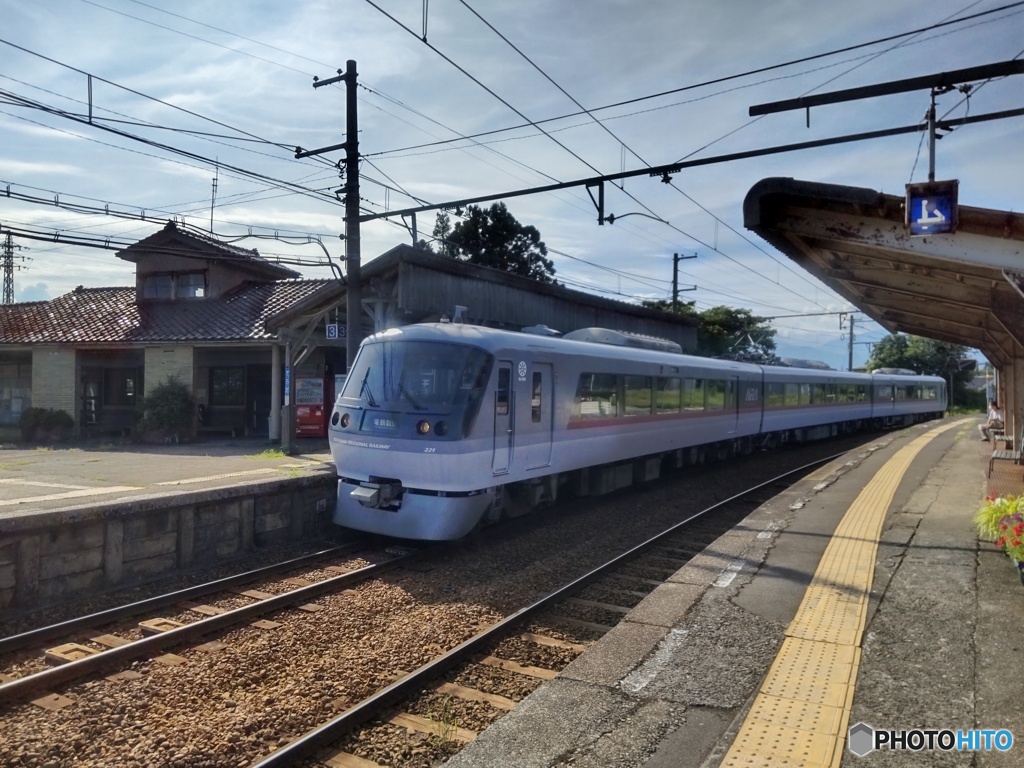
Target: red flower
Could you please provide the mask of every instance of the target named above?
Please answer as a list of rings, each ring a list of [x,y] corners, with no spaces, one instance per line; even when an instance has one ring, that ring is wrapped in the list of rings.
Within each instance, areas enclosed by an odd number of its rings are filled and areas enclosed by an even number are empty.
[[[1000,527],[1001,532],[1002,531],[1006,531],[1008,529],[1008,525],[1007,524],[1002,524]]]
[[[1018,523],[1013,529],[1013,531],[1016,536],[1020,536],[1024,530],[1024,523]]]
[[[1001,538],[997,539],[995,543],[997,547],[998,547],[1002,548],[1006,541],[1006,537],[999,537]]]
[[[1011,542],[1011,546],[1015,547],[1020,546],[1021,542],[1021,540],[1019,539],[1015,539]]]

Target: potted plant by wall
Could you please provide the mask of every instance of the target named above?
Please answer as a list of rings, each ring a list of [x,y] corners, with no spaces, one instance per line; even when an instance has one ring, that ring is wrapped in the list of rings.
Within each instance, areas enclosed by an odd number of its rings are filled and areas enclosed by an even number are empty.
[[[170,377],[146,392],[141,407],[141,417],[138,424],[138,434],[145,442],[178,442],[192,436],[195,405],[189,389],[175,377]]]
[[[975,521],[981,536],[990,540],[1009,557],[1016,567],[1020,580],[1024,585],[1024,497],[1009,495],[995,498],[989,497],[975,516]]]

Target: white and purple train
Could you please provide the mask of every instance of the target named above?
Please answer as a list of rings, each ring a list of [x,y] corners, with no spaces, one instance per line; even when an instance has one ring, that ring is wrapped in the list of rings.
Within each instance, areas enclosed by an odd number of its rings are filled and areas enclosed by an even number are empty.
[[[460,538],[480,524],[542,507],[567,494],[600,494],[657,477],[662,470],[786,443],[824,438],[868,426],[899,426],[939,417],[947,406],[947,387],[941,377],[763,366],[680,354],[676,344],[602,329],[583,329],[558,338],[459,324],[418,324],[378,333],[364,340],[332,413],[329,440],[339,479],[334,522],[346,527],[407,539],[440,540]]]

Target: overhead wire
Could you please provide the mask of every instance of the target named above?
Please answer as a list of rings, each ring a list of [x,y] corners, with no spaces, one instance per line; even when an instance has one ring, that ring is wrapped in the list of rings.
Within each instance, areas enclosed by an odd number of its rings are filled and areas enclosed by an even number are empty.
[[[590,108],[585,108],[551,117],[439,141],[434,144],[416,145],[388,151],[397,152],[445,144],[466,139],[475,139],[578,117],[629,105],[736,80],[846,53],[957,24],[998,13],[1024,5],[1024,0],[1020,0],[969,16],[942,22],[836,49],[728,75]]]
[[[574,104],[578,107],[604,131],[641,162],[644,166],[650,166],[649,162],[627,144],[605,125],[590,111],[585,108],[581,103],[493,25],[488,21],[465,0],[459,0],[461,4],[511,48]],[[759,276],[764,277],[754,269],[707,245],[691,234],[673,225],[669,224],[672,229],[710,249]],[[787,265],[782,264],[785,269],[814,287],[818,286]],[[673,183],[669,185],[696,205],[695,200]],[[625,193],[650,213],[655,212],[640,201],[631,193]],[[698,206],[717,221],[724,223],[720,218],[703,206]],[[778,262],[773,255],[761,249],[763,253]],[[601,173],[595,168],[595,172]]]
[[[228,34],[265,46],[278,51],[298,56],[314,63],[322,63],[284,50],[250,38],[240,35],[221,28],[212,26],[187,17],[157,8],[146,3],[138,2],[138,0],[132,0],[138,4],[152,8],[184,20]],[[224,48],[225,47],[202,38],[188,34],[160,24],[112,9],[100,5],[89,0],[83,0],[83,2],[123,15],[138,21],[152,25],[165,30],[181,34],[194,39]],[[457,132],[452,129],[435,120],[432,119],[397,100],[379,91],[375,91],[364,86],[367,90],[373,92],[391,101],[397,105],[409,110],[418,115],[432,121],[450,131]],[[542,176],[552,179],[555,178],[542,172],[508,156],[501,153],[497,153],[502,157]],[[255,57],[265,61],[271,61],[260,57]],[[234,49],[227,48],[233,52],[238,52]],[[630,228],[633,231],[644,231]],[[269,62],[277,64],[279,62]],[[292,69],[290,67],[285,68]]]
[[[141,5],[148,5],[145,3],[138,3]],[[586,261],[581,259],[580,261],[584,261],[585,264],[585,262]],[[1005,6],[1008,7],[1013,7],[1011,6]],[[177,14],[173,14],[171,15],[175,15]],[[137,0],[132,0],[135,1]],[[1013,4],[1016,5],[1018,4]],[[153,6],[148,6],[151,7]],[[157,10],[159,10],[158,8]],[[277,63],[276,61],[275,63]]]

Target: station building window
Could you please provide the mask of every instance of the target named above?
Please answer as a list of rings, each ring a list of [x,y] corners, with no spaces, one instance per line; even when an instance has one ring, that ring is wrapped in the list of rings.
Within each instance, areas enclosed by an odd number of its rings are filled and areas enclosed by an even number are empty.
[[[103,373],[103,404],[107,406],[136,406],[140,382],[139,370],[133,368],[106,368]]]
[[[245,402],[245,369],[242,365],[233,367],[214,367],[210,369],[210,406],[243,406]]]
[[[146,275],[142,278],[142,297],[149,299],[190,299],[203,298],[206,293],[206,272],[188,272],[186,273],[166,273]]]

